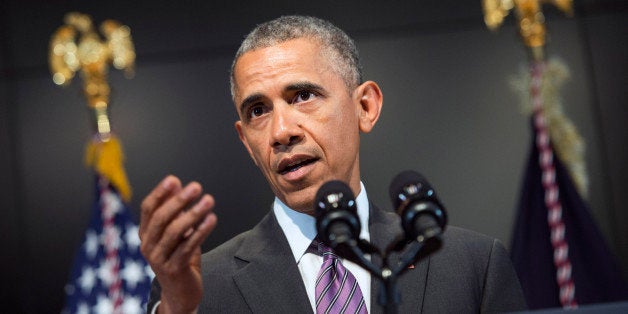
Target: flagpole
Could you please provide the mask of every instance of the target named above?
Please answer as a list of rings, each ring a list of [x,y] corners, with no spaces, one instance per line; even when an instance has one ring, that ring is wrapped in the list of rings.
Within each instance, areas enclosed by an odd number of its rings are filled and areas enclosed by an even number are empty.
[[[510,11],[514,10],[520,37],[527,48],[529,59],[529,93],[532,104],[532,117],[534,128],[535,144],[539,152],[538,164],[541,170],[542,186],[544,193],[544,202],[547,209],[547,221],[550,231],[550,240],[553,251],[556,281],[559,291],[559,301],[563,308],[576,308],[578,304],[575,294],[575,284],[572,278],[572,266],[569,256],[569,248],[565,233],[565,224],[563,220],[563,209],[560,198],[560,192],[556,179],[556,169],[554,163],[555,156],[552,148],[550,132],[545,111],[544,86],[544,75],[548,66],[545,60],[546,31],[545,20],[541,7],[543,2],[550,2],[571,17],[573,13],[572,0],[550,0],[546,1],[536,0],[483,0],[485,22],[490,30],[496,30],[501,24]]]

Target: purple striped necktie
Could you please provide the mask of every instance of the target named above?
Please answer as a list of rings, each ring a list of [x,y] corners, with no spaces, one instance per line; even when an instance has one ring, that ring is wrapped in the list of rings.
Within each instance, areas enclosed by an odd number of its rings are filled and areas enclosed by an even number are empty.
[[[328,313],[368,313],[364,299],[356,278],[343,266],[339,257],[333,253],[331,249],[321,242],[314,240],[317,245],[319,254],[323,256],[323,263],[317,277],[315,292],[317,314]]]

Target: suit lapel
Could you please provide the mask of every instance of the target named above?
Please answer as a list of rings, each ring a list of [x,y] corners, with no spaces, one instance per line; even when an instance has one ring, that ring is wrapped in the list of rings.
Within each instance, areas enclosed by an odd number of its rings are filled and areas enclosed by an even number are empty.
[[[312,311],[302,280],[287,240],[278,223],[272,210],[250,233],[236,253],[234,257],[244,265],[233,277],[236,284],[252,311],[258,313],[266,313],[270,312],[279,313],[291,312],[296,313],[311,313]]]
[[[417,264],[414,269],[410,269],[401,275],[397,282],[397,286],[401,294],[401,303],[398,309],[399,313],[416,313],[421,310],[425,294],[425,288],[427,280],[427,275],[429,263],[429,257],[427,259]],[[394,213],[382,211],[370,202],[370,208],[369,231],[371,235],[372,243],[382,251],[402,232],[398,216]],[[383,313],[383,309],[378,302],[378,298],[381,288],[379,279],[373,277],[371,285],[371,313]],[[381,259],[373,256],[373,260],[377,265],[381,265]]]

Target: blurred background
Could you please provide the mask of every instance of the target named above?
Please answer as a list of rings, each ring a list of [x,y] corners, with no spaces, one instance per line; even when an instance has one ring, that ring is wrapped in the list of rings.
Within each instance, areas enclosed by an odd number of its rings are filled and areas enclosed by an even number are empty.
[[[237,117],[229,96],[228,75],[233,56],[245,34],[258,23],[286,14],[314,15],[331,21],[357,40],[366,79],[378,81],[384,93],[383,114],[373,133],[363,136],[361,156],[363,181],[372,200],[382,208],[392,207],[386,193],[393,175],[406,168],[420,171],[432,182],[449,211],[450,223],[496,237],[509,246],[525,166],[532,141],[528,118],[521,113],[519,96],[510,89],[509,80],[526,67],[527,56],[511,16],[497,33],[489,32],[483,22],[481,2],[448,0],[408,1],[323,0],[312,2],[275,1],[122,1],[4,0],[0,2],[0,236],[4,247],[0,261],[0,303],[6,313],[59,313],[74,253],[81,244],[93,200],[93,173],[83,165],[83,149],[93,130],[78,77],[65,89],[53,84],[47,62],[50,35],[62,24],[65,12],[78,11],[91,15],[96,25],[113,18],[130,27],[137,54],[135,78],[127,80],[120,71],[110,70],[111,99],[110,118],[126,152],[126,170],[135,194],[130,205],[136,218],[141,200],[164,175],[176,174],[184,181],[197,180],[216,198],[219,227],[203,245],[206,251],[252,226],[269,210],[273,195],[239,141],[233,125]],[[551,6],[544,6],[549,34],[547,55],[563,59],[572,75],[561,91],[565,110],[587,143],[586,159],[590,185],[588,202],[593,216],[624,271],[628,273],[628,75],[628,1],[614,0],[576,0],[574,18],[568,18]]]

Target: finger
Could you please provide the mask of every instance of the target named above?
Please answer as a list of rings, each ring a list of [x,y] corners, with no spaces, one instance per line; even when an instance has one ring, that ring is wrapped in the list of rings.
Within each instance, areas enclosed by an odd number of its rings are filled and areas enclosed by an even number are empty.
[[[162,180],[143,200],[141,206],[141,213],[139,235],[140,233],[140,239],[155,209],[159,207],[164,201],[174,193],[181,191],[181,183],[179,179],[173,175],[169,175]]]
[[[209,211],[213,211],[213,207],[215,206],[215,202],[212,196],[206,193],[201,200],[190,209],[190,211],[195,212],[200,215],[195,224],[187,229],[183,235],[184,239],[188,237],[204,222],[200,220],[203,219],[208,215]],[[208,209],[204,207],[209,206]]]
[[[186,235],[190,232],[187,230],[194,230],[198,225],[202,224],[207,215],[210,213],[214,205],[214,200],[210,195],[206,194],[189,210],[183,213],[173,220],[164,231],[164,234],[154,252],[156,260],[168,260],[173,252],[186,240]]]
[[[199,183],[195,182],[191,182],[184,188],[170,197],[160,206],[152,214],[149,221],[145,226],[144,237],[142,240],[143,249],[149,254],[165,235],[164,231],[173,220],[181,213],[200,195],[202,189]]]
[[[154,258],[155,261],[163,261],[168,259],[179,243],[185,239],[185,234],[187,230],[192,229],[201,222],[206,215],[210,212],[214,204],[213,198],[210,195],[206,194],[188,210],[176,212],[173,218],[165,218],[170,220],[162,231],[157,235],[153,237],[150,233],[157,229],[156,222],[154,228],[149,229],[149,234],[146,239],[155,239],[152,248],[149,242],[146,248]],[[161,212],[155,214],[153,220],[160,219]],[[192,187],[186,187],[181,193],[185,193],[188,188],[193,188],[193,184]]]
[[[201,223],[197,226],[195,230],[182,244],[178,246],[172,254],[168,262],[169,263],[183,263],[187,265],[192,261],[193,256],[196,252],[200,252],[200,246],[206,238],[215,228],[217,224],[217,216],[212,211],[206,215]]]

